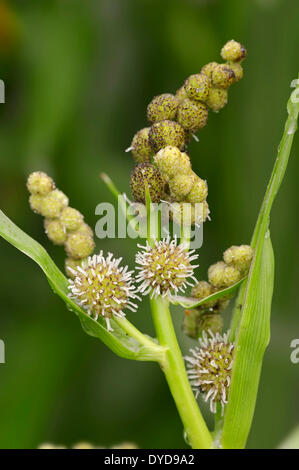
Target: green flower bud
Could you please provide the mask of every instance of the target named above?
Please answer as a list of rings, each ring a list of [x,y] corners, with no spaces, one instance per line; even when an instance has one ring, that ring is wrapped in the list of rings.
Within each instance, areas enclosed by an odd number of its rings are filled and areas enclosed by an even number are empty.
[[[237,62],[241,61],[246,58],[247,52],[244,46],[238,42],[234,40],[229,40],[223,47],[221,51],[221,55],[224,60],[230,61]]]
[[[174,119],[176,115],[177,109],[179,103],[174,95],[167,93],[155,97],[150,103],[147,108],[147,116],[148,120],[152,123],[161,121],[166,120],[170,120]]]
[[[213,333],[221,332],[223,327],[223,320],[220,314],[214,313],[208,313],[210,312],[203,313],[196,309],[191,310],[186,310],[183,325],[183,329],[185,334],[190,337],[196,339],[200,337],[204,331],[209,331],[209,329]]]
[[[87,235],[93,238],[93,231],[89,225],[84,222],[76,229],[76,233],[82,233]]]
[[[235,79],[234,81],[235,83],[239,81],[243,78],[243,69],[240,63],[236,62],[237,63],[232,62],[228,62],[228,66],[232,69],[235,75]]]
[[[131,174],[130,184],[132,196],[134,201],[138,202],[145,203],[145,190],[146,184],[148,185],[151,201],[155,203],[160,202],[163,194],[164,188],[164,182],[160,172],[158,168],[148,163],[143,163],[136,166],[133,170]]]
[[[176,91],[176,95],[175,96],[179,104],[185,100],[188,96],[185,89],[185,87],[184,85]]]
[[[208,110],[207,106],[203,103],[186,98],[179,106],[177,114],[177,122],[185,129],[192,132],[197,132],[198,130],[206,125],[208,117]]]
[[[223,261],[219,261],[209,267],[208,274],[209,282],[215,287],[219,289],[228,287],[238,282],[241,278],[241,274],[239,270],[233,266],[229,266],[225,263]]]
[[[191,165],[189,157],[186,153],[182,152],[176,147],[170,146],[166,146],[157,153],[154,158],[155,163],[161,172],[164,178],[168,180],[172,178],[178,174],[187,174],[191,172]]]
[[[208,187],[207,182],[203,180],[196,175],[196,178],[194,183],[191,189],[186,198],[188,202],[195,203],[199,203],[203,202],[206,198],[208,194]]]
[[[218,64],[215,68],[212,73],[212,82],[213,86],[226,89],[227,88],[234,82],[235,78],[235,76],[233,70],[226,64]]]
[[[86,258],[82,259],[66,258],[65,263],[65,271],[68,277],[72,279],[74,279],[76,276],[76,271],[78,266],[81,267],[83,262],[86,261]]]
[[[184,199],[190,191],[193,185],[195,180],[195,176],[191,173],[189,174],[178,174],[171,179],[169,181],[170,194],[173,200],[178,201],[183,201]]]
[[[43,196],[47,195],[47,194],[55,188],[55,186],[54,182],[51,177],[49,177],[46,173],[39,171],[37,171],[30,174],[27,180],[27,187],[28,191],[32,194],[37,194]]]
[[[212,74],[215,69],[218,65],[218,63],[216,62],[210,62],[202,67],[201,72],[201,73],[205,75],[209,78],[211,79],[212,78]]]
[[[195,74],[187,78],[184,85],[187,94],[189,98],[202,101],[205,101],[208,97],[211,86],[211,80],[205,75],[201,73]]]
[[[227,104],[228,98],[228,93],[226,89],[220,88],[212,87],[210,91],[210,93],[206,103],[207,103],[207,106],[215,112],[217,112],[221,109]]]
[[[62,208],[67,207],[69,203],[69,199],[61,190],[57,189],[55,189],[55,190],[51,192],[51,197],[55,199],[61,203],[62,207]]]
[[[63,245],[66,240],[67,236],[65,227],[63,225],[59,220],[60,219],[45,219],[44,223],[45,231],[48,237],[54,244],[59,245]]]
[[[149,140],[153,150],[157,152],[161,149],[167,146],[173,146],[182,149],[184,145],[184,141],[185,137],[184,130],[181,125],[176,122],[168,120],[165,120],[160,122],[154,123],[151,127],[149,133]]]
[[[29,198],[29,203],[32,210],[34,212],[41,215],[42,205],[44,197],[37,194],[31,194]]]
[[[71,207],[67,207],[65,208],[64,208],[60,215],[60,218],[59,218],[61,222],[65,227],[67,231],[74,231],[78,229],[82,223],[83,221],[83,215],[77,210]]]
[[[253,250],[251,246],[247,245],[241,245],[239,246],[233,246],[229,248],[224,252],[223,257],[225,263],[238,269],[242,273],[248,272],[253,256]]]
[[[65,246],[66,251],[69,257],[77,259],[87,258],[94,251],[95,245],[93,238],[85,234],[74,232],[69,235],[66,241]]]
[[[48,195],[44,197],[41,205],[40,212],[43,216],[50,219],[51,218],[58,218],[63,208],[63,204],[61,200],[54,195],[52,191]]]
[[[149,133],[150,127],[148,127],[140,130],[135,134],[132,141],[131,146],[128,150],[132,150],[132,155],[136,162],[141,163],[145,162],[149,162],[153,154],[153,151],[149,141]]]
[[[195,207],[195,205],[188,203],[181,202],[172,204],[171,207],[172,210],[170,214],[171,214],[172,218],[176,223],[186,225],[200,224],[203,222],[205,222],[208,217],[210,212],[209,207],[207,201],[203,201],[199,207]]]

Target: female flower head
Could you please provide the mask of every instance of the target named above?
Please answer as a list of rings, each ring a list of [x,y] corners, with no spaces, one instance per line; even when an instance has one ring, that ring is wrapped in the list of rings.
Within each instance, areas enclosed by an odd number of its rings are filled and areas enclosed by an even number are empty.
[[[171,241],[169,237],[160,241],[156,240],[153,247],[147,242],[145,246],[138,245],[142,250],[136,254],[136,263],[141,265],[137,267],[139,273],[136,277],[137,282],[141,282],[138,290],[144,295],[151,293],[151,297],[161,295],[164,297],[172,293],[176,293],[180,290],[184,292],[187,285],[194,286],[186,279],[190,278],[196,281],[193,275],[194,270],[197,266],[190,263],[199,257],[194,253],[194,250],[188,251],[183,243],[178,245],[176,238]]]
[[[197,396],[199,392],[204,393],[206,401],[210,400],[210,410],[216,414],[216,404],[221,402],[222,410],[227,402],[228,392],[231,379],[231,373],[233,361],[234,343],[229,342],[227,334],[221,335],[219,333],[213,334],[209,329],[208,334],[205,330],[199,341],[200,346],[190,350],[192,356],[187,356],[185,359],[187,363],[189,379],[193,388]]]
[[[119,267],[122,258],[116,259],[110,252],[105,259],[102,251],[97,255],[90,257],[74,270],[69,268],[74,276],[74,280],[69,280],[70,297],[72,298],[87,311],[88,315],[92,316],[96,321],[99,316],[105,317],[107,325],[107,329],[111,331],[110,319],[114,316],[121,318],[125,316],[124,309],[128,308],[133,311],[136,311],[137,305],[130,300],[138,297],[135,286],[132,283],[132,275],[133,271],[128,271],[128,267]]]

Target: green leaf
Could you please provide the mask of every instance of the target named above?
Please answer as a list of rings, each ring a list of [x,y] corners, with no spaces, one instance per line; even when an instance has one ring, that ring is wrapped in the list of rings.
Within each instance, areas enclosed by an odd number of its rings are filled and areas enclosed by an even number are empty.
[[[263,357],[270,338],[270,319],[274,277],[274,256],[269,231],[266,235],[257,248],[252,264],[244,297],[244,301],[235,352],[229,399],[225,416],[222,437],[222,444],[224,448],[244,448],[252,421],[255,405]]]
[[[79,318],[82,326],[86,333],[101,340],[115,353],[121,357],[137,360],[159,360],[160,347],[155,342],[136,330],[125,318],[121,323],[111,319],[111,325],[114,331],[112,332],[107,331],[104,319],[100,318],[96,321],[92,318],[80,307],[68,297],[68,280],[58,268],[43,247],[19,228],[0,210],[0,235],[19,250],[35,261],[41,268],[45,274],[53,291],[59,295],[64,301],[69,309],[75,313]],[[132,331],[138,339],[132,337],[125,333],[124,329]],[[123,329],[119,324],[124,325]]]
[[[176,295],[171,296],[169,300],[173,304],[182,306],[183,308],[192,309],[196,308],[210,301],[219,299],[226,296],[234,293],[240,286],[244,281],[247,278],[245,277],[233,285],[225,289],[218,291],[211,295],[200,300],[192,297],[188,297]]]

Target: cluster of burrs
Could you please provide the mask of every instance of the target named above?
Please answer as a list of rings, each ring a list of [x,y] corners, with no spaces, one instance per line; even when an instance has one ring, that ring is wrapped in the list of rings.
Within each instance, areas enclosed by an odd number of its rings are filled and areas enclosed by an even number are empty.
[[[191,296],[199,300],[202,300],[224,289],[231,287],[243,278],[248,272],[253,256],[253,251],[250,245],[241,245],[239,246],[233,246],[227,249],[223,254],[223,260],[211,265],[208,270],[208,282],[204,280],[198,282],[192,289]],[[205,330],[209,330],[215,333],[222,331],[223,321],[221,313],[226,309],[233,294],[228,294],[218,299],[209,300],[193,310],[186,310],[183,326],[185,334],[193,338],[199,338]]]
[[[201,72],[188,77],[184,84],[175,94],[166,93],[155,97],[147,107],[147,117],[152,126],[139,130],[133,138],[131,145],[127,150],[132,152],[133,157],[138,164],[134,169],[131,176],[131,192],[135,201],[145,203],[145,186],[147,185],[153,202],[164,200],[170,203],[177,203],[174,218],[181,220],[183,208],[183,203],[202,203],[202,210],[198,216],[194,209],[191,218],[191,223],[200,223],[206,220],[209,214],[209,209],[206,200],[208,191],[207,183],[192,171],[190,158],[187,152],[187,147],[191,137],[207,124],[209,109],[217,112],[226,105],[228,98],[228,87],[241,79],[243,75],[241,63],[246,56],[246,49],[238,42],[231,40],[225,44],[221,51],[221,55],[225,63],[211,62],[202,67]]]
[[[63,192],[56,188],[55,184],[52,178],[42,171],[37,171],[30,174],[27,180],[27,187],[30,193],[29,203],[33,211],[43,216],[45,231],[49,239],[56,245],[64,245],[67,254],[67,258],[65,264],[66,273],[72,278],[72,270],[91,254],[94,250],[95,246],[92,229],[84,222],[83,215],[77,210],[69,206],[69,199]]]

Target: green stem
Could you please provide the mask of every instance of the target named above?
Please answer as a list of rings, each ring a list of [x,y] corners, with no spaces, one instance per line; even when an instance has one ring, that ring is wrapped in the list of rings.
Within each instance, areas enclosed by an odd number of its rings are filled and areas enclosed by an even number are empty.
[[[189,442],[192,448],[207,449],[212,447],[212,437],[201,414],[190,385],[181,353],[176,337],[169,309],[169,301],[160,297],[151,301],[151,306],[153,318],[158,338],[160,345],[167,347],[165,354],[164,360],[160,363],[184,426],[184,429],[188,437]]]

